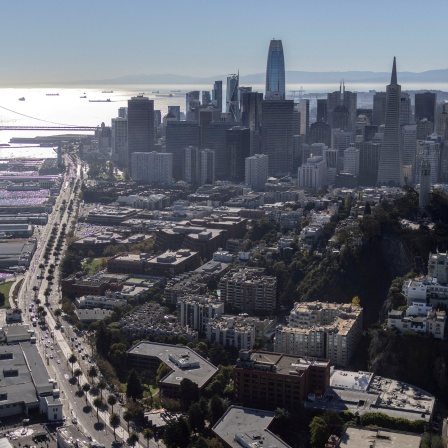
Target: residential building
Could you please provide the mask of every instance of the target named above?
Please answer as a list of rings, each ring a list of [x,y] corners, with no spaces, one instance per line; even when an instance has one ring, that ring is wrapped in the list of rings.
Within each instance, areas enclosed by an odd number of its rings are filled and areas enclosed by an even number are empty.
[[[275,277],[264,275],[264,269],[254,269],[244,268],[242,269],[233,269],[223,276],[219,283],[220,299],[224,301],[226,308],[243,312],[270,312],[274,310],[276,306],[276,293],[277,281]]]
[[[311,356],[328,359],[335,365],[346,366],[349,362],[360,339],[362,332],[362,308],[346,304],[311,302],[298,302],[290,313],[288,326],[277,326],[274,347],[275,352],[301,356]]]
[[[167,153],[154,152],[134,152],[131,156],[131,172],[132,180],[139,182],[153,183],[157,184],[170,186],[172,184],[173,174],[173,154]]]
[[[430,309],[425,316],[416,315],[411,315],[403,311],[393,310],[388,313],[387,328],[390,329],[395,329],[403,333],[410,332],[414,332],[426,334],[431,334],[436,339],[442,340],[444,338],[446,322],[446,312],[434,310]]]
[[[215,176],[216,170],[216,164],[215,149],[205,149],[200,152],[200,185],[209,184],[213,185],[215,182],[216,174]]]
[[[199,149],[193,146],[189,146],[184,149],[184,174],[183,179],[191,185],[198,185],[200,178],[200,166]]]
[[[187,326],[192,329],[200,332],[205,333],[207,329],[207,323],[211,320],[218,318],[224,314],[224,302],[213,296],[195,295],[188,294],[178,297],[179,321],[182,326]]]
[[[359,174],[359,169],[360,153],[359,149],[356,148],[354,144],[350,144],[350,145],[344,152],[343,172],[354,175],[357,178]]]
[[[262,154],[256,154],[252,156],[245,159],[245,184],[249,186],[252,190],[257,191],[263,191],[267,182],[268,177],[269,165],[269,156]]]
[[[127,149],[128,139],[128,123],[127,118],[122,118],[118,117],[111,120],[112,137],[112,156],[113,160],[117,161],[121,166],[127,166],[128,162],[128,153]]]

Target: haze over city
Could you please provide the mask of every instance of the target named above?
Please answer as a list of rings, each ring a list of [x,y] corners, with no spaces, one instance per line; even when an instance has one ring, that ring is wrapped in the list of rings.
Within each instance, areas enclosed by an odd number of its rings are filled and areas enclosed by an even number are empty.
[[[105,2],[81,0],[74,2],[43,1],[3,2],[2,7],[3,24],[0,32],[4,44],[1,49],[2,71],[0,83],[10,85],[16,83],[69,82],[113,78],[130,75],[171,73],[179,75],[204,77],[222,75],[240,70],[241,75],[265,72],[266,46],[272,38],[283,39],[287,70],[324,71],[362,70],[385,72],[390,71],[390,61],[395,54],[398,58],[400,71],[422,71],[446,68],[444,39],[440,38],[440,30],[444,29],[448,4],[442,1],[434,2],[435,14],[425,9],[431,18],[422,25],[422,3],[415,0],[400,2],[377,1],[373,4],[364,2],[323,0],[318,2],[283,0],[275,2],[249,0],[242,2],[232,0],[222,3],[201,0],[160,2],[137,0],[128,4],[115,0]]]

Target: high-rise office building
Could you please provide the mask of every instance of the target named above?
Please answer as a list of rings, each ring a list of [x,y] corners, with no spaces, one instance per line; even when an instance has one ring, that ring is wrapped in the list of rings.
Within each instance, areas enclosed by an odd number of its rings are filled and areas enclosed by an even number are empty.
[[[378,168],[381,149],[381,143],[376,143],[369,141],[357,143],[357,147],[359,147],[359,167],[358,184],[364,186],[369,187],[376,186],[378,175]]]
[[[307,138],[309,130],[309,126],[310,104],[310,100],[308,99],[301,99],[300,103],[298,105],[298,110],[300,114],[300,135],[304,135]]]
[[[343,163],[344,151],[351,145],[349,144],[354,142],[354,132],[346,131],[339,129],[331,129],[331,147],[337,150],[339,155],[338,164],[338,172],[343,169]]]
[[[181,115],[180,110],[180,106],[176,106],[172,105],[174,106],[168,106],[168,113],[170,113],[175,117],[177,121],[180,121]]]
[[[200,180],[200,168],[199,151],[198,147],[189,146],[184,149],[184,175],[183,179],[188,183],[192,185],[197,185]]]
[[[400,128],[400,113],[401,87],[397,81],[396,60],[394,56],[393,66],[390,84],[386,87],[386,118],[383,142],[380,157],[378,172],[378,184],[383,185],[402,186],[404,182],[403,169],[403,159],[401,143]]]
[[[266,91],[265,89],[266,98],[268,98],[270,93],[280,93],[280,99],[285,99],[285,69],[283,48],[281,40],[272,39],[270,43],[268,54],[266,74]]]
[[[227,130],[228,130],[237,124],[235,122],[213,122],[205,129],[204,136],[203,147],[214,150],[215,166],[215,172],[216,180],[228,180],[229,176],[230,168],[229,166],[230,162],[228,155],[226,142]]]
[[[234,126],[226,131],[226,145],[227,149],[226,151],[229,159],[228,163],[229,167],[228,179],[232,181],[240,182],[244,181],[245,171],[245,159],[250,156],[250,129],[242,126]]]
[[[435,122],[436,97],[436,93],[428,92],[422,93],[415,93],[415,122],[425,118],[433,123]]]
[[[417,144],[417,126],[414,124],[410,125],[406,125],[402,126],[401,131],[401,141],[402,145],[403,157],[404,175],[406,184],[413,184],[415,175],[414,176],[416,165],[415,167],[415,163]]]
[[[127,118],[118,117],[111,120],[112,138],[112,159],[117,162],[121,166],[126,166],[127,162],[128,126]]]
[[[239,93],[239,74],[232,74],[227,77],[226,105],[226,113],[230,114],[230,119],[235,122],[238,122],[240,118],[238,91]]]
[[[191,91],[186,93],[186,120],[189,121],[196,121],[196,111],[200,106],[200,91]]]
[[[170,186],[172,183],[172,173],[173,155],[168,153],[161,153],[153,151],[148,153],[134,152],[131,156],[131,173],[133,181],[153,183]]]
[[[256,92],[244,92],[241,96],[241,121],[243,126],[249,128],[250,132],[250,154],[253,155],[260,152],[260,132],[262,112],[262,108],[263,94]]]
[[[181,180],[183,177],[183,166],[184,162],[183,158],[184,154],[184,148],[190,146],[199,147],[199,142],[200,136],[198,123],[193,121],[181,121],[171,120],[167,122],[166,133],[166,152],[173,154],[173,177],[177,180]]]
[[[429,135],[433,134],[433,123],[425,118],[423,118],[417,121],[416,120],[417,132],[417,140],[423,140],[427,139]]]
[[[127,118],[128,112],[128,111],[127,107],[120,107],[118,110],[118,117],[121,118]]]
[[[356,109],[357,111],[357,94],[349,91],[345,91],[345,84],[341,82],[339,91],[327,94],[327,118],[331,128],[339,128],[343,130],[355,132],[356,128],[357,118]]]
[[[201,185],[208,184],[214,184],[215,180],[215,169],[216,165],[215,156],[215,151],[212,149],[205,149],[200,151],[200,181]]]
[[[318,122],[312,123],[309,129],[307,141],[311,144],[314,143],[323,143],[330,148],[331,144],[331,130],[329,125],[323,121],[316,121]]]
[[[405,92],[401,92],[400,103],[400,125],[406,125],[411,124],[413,123],[412,114],[411,102],[409,94]]]
[[[252,190],[257,191],[263,191],[268,178],[268,156],[263,154],[257,154],[252,156],[245,159],[245,184],[251,187]]]
[[[128,147],[127,166],[130,166],[130,161],[132,153],[137,152],[151,152],[154,148],[154,101],[140,94],[139,96],[133,97],[128,101]]]
[[[327,123],[327,99],[317,99],[317,114],[316,121],[318,122],[322,121],[326,123]]]
[[[213,105],[217,108],[222,112],[222,81],[215,81],[214,84],[213,88],[212,97]]]
[[[291,100],[264,100],[262,104],[262,153],[269,156],[269,175],[278,176],[285,176],[291,172],[293,163],[292,141],[293,131],[293,118],[294,102]]]
[[[376,92],[373,97],[372,125],[382,126],[385,122],[386,106],[386,92]]]
[[[211,96],[210,91],[202,91],[202,103],[201,101],[202,106],[209,106],[211,103]]]

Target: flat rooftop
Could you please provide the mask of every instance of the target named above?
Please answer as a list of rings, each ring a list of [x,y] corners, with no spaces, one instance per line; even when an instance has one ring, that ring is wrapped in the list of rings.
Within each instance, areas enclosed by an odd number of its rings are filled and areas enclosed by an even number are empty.
[[[219,369],[188,347],[142,341],[130,349],[127,353],[134,355],[157,358],[171,368],[172,370],[168,375],[163,378],[162,383],[179,385],[183,378],[187,378],[197,384],[199,388],[205,385],[215,374]],[[170,359],[170,355],[175,357],[180,360],[184,359],[193,365],[196,364],[196,367],[186,368],[181,368]]]
[[[394,448],[420,448],[421,437],[420,435],[402,432],[398,432],[386,429],[377,428],[379,429],[359,427],[353,427],[349,426],[346,430],[341,439],[340,447],[351,448],[372,448],[370,447],[385,448],[389,447]]]
[[[362,391],[366,391],[369,386],[374,374],[371,372],[363,372],[361,371],[355,372],[338,370],[334,370],[334,372],[330,379],[330,386],[340,388],[356,390]]]
[[[236,406],[231,406],[213,427],[213,432],[232,448],[238,448],[251,446],[254,448],[260,447],[267,448],[289,448],[289,446],[267,429],[275,416],[274,412]]]

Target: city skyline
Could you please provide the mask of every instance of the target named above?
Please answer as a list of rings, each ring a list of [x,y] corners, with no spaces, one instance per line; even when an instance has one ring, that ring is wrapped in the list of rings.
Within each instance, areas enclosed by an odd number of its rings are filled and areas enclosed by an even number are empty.
[[[379,0],[373,11],[361,2],[347,2],[346,6],[326,0],[315,4],[282,0],[267,14],[262,1],[249,0],[241,4],[233,0],[229,0],[224,7],[218,9],[215,3],[198,0],[183,3],[177,0],[164,4],[135,0],[130,7],[123,7],[123,3],[116,1],[88,3],[84,0],[67,4],[61,4],[52,0],[44,0],[37,3],[28,1],[24,3],[8,2],[3,5],[3,15],[7,18],[1,32],[6,43],[0,51],[3,63],[0,83],[71,82],[85,80],[115,78],[129,75],[170,73],[187,76],[216,76],[227,73],[253,74],[265,72],[266,49],[272,37],[283,41],[286,71],[318,71],[373,70],[381,72],[389,71],[387,62],[395,55],[400,59],[400,71],[420,72],[448,67],[440,55],[444,54],[443,41],[439,35],[448,5],[440,2],[436,14],[431,15],[431,25],[425,28],[425,39],[408,24],[417,23],[421,19],[416,1],[410,0],[404,8]],[[381,33],[376,33],[373,41],[365,40],[366,30],[377,30],[381,21]],[[397,29],[396,15],[376,13],[391,8],[400,16],[400,24]],[[238,16],[233,14],[238,7]]]

